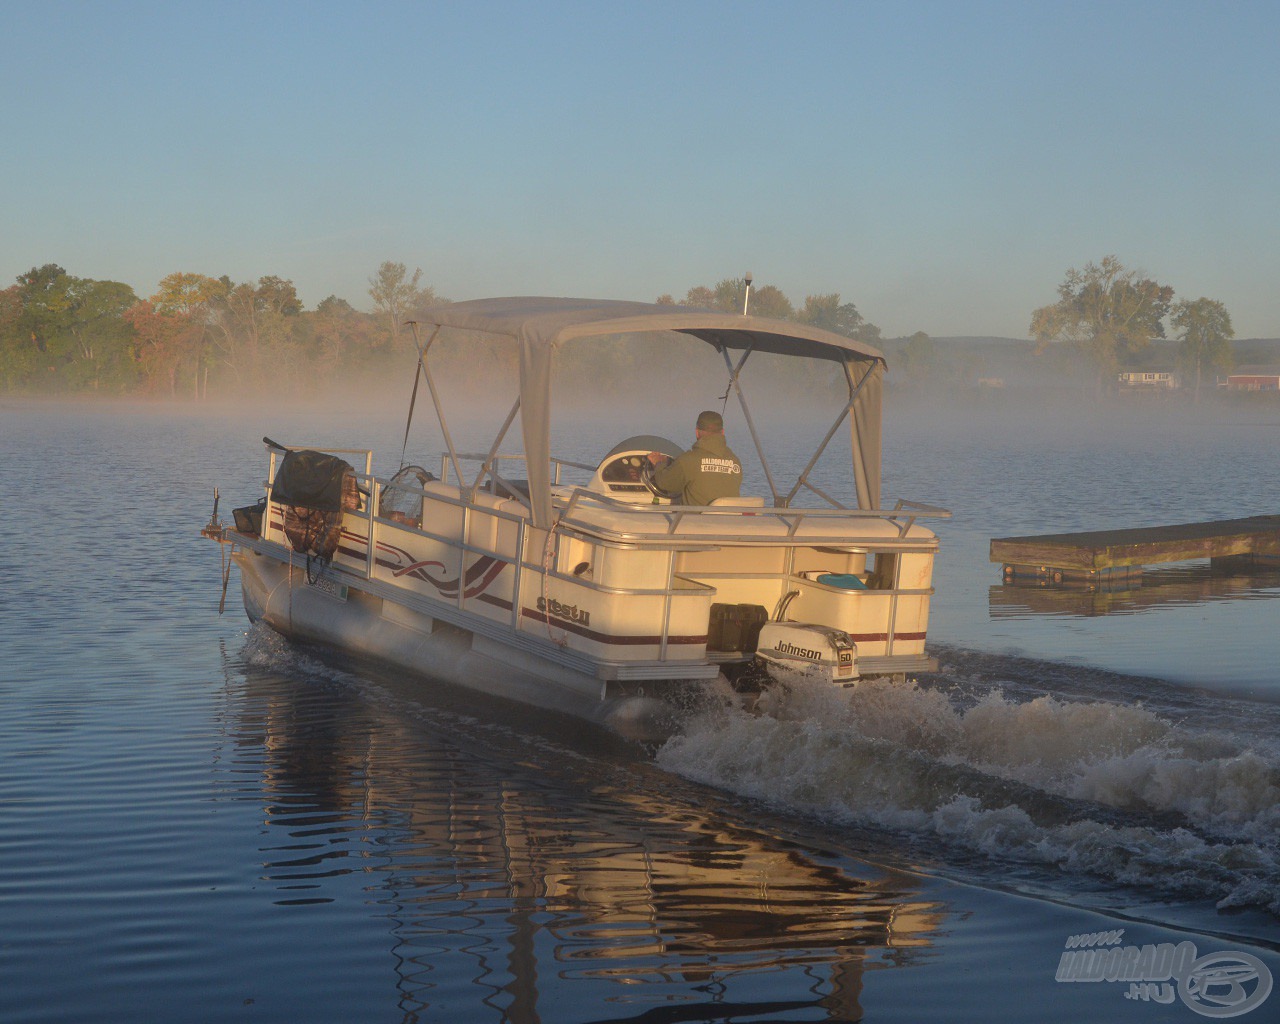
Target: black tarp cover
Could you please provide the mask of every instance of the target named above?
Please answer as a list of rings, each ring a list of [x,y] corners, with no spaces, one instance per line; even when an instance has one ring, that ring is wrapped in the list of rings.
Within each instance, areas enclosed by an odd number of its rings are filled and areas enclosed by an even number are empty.
[[[285,453],[275,476],[271,493],[272,501],[278,504],[326,512],[340,512],[343,508],[343,483],[345,475],[353,473],[351,465],[339,457],[312,450],[296,450]]]

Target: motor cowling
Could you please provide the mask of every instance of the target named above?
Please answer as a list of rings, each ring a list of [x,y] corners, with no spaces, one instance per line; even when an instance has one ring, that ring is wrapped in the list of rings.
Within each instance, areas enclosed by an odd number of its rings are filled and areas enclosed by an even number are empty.
[[[785,680],[788,675],[825,677],[836,683],[851,683],[859,678],[856,645],[845,631],[819,624],[769,621],[761,628],[756,653],[757,660],[771,676]]]

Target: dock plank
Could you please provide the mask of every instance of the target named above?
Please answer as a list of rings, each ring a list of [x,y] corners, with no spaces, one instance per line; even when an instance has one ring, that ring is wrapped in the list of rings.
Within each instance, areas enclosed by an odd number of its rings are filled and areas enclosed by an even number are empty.
[[[1124,567],[1243,555],[1280,556],[1280,515],[1264,515],[1239,519],[1149,527],[993,539],[990,543],[990,561],[1008,565],[1037,566],[1092,572]]]

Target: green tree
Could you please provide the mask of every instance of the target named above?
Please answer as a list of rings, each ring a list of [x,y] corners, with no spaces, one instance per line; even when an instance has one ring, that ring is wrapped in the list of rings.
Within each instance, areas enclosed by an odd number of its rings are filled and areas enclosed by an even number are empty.
[[[1199,402],[1203,372],[1217,367],[1227,371],[1233,366],[1230,340],[1235,336],[1230,316],[1223,303],[1203,297],[1196,300],[1183,300],[1172,306],[1171,325],[1180,332],[1179,359],[1183,372],[1194,379],[1194,397]]]
[[[1126,269],[1114,255],[1107,255],[1098,263],[1088,263],[1082,270],[1070,269],[1058,289],[1059,301],[1033,311],[1030,332],[1043,346],[1055,342],[1075,345],[1090,358],[1097,375],[1097,387],[1100,394],[1107,382],[1114,381],[1119,364],[1155,339],[1164,337],[1163,321],[1169,312],[1173,289],[1142,276],[1140,271]]]
[[[72,303],[67,293],[69,275],[60,265],[50,263],[18,275],[20,309],[17,319],[18,330],[29,339],[31,346],[41,353],[46,353],[52,338],[66,328],[66,316]]]
[[[272,276],[260,277],[256,285],[248,282],[233,286],[223,295],[214,299],[213,308],[220,330],[214,338],[223,360],[232,371],[239,387],[280,386],[282,373],[294,384],[304,380],[305,374],[297,359],[295,331],[301,306],[293,282]]]
[[[354,309],[346,300],[331,295],[319,303],[311,317],[317,345],[316,358],[319,370],[324,374],[337,372],[355,363],[357,356],[371,348],[373,341],[373,324],[370,317]]]
[[[752,315],[777,319],[792,319],[796,313],[792,304],[780,289],[772,285],[764,285],[757,287],[753,286],[750,297],[749,311]]]
[[[866,321],[853,303],[841,303],[839,292],[820,295],[809,295],[796,315],[796,320],[872,345],[878,345],[880,341],[880,328]]]
[[[33,375],[37,352],[20,323],[23,312],[23,298],[21,285],[15,284],[0,291],[0,386],[7,389],[19,387],[29,381]]]
[[[924,380],[933,375],[937,368],[937,353],[934,341],[924,331],[918,331],[907,340],[902,350],[901,363],[907,376],[915,380]]]
[[[15,284],[5,289],[0,289],[0,338],[7,344],[10,339],[16,336],[18,321],[22,311],[21,291],[19,286]]]
[[[302,304],[298,297],[293,282],[276,276],[260,277],[255,292],[255,304],[262,310],[285,316],[297,316],[302,310]]]
[[[56,264],[46,264],[19,276],[16,290],[9,292],[6,337],[12,366],[6,376],[10,384],[34,384],[43,389],[126,388],[134,375],[131,329],[122,315],[137,299],[129,285],[74,277]]]
[[[370,288],[368,292],[374,303],[375,313],[385,326],[390,347],[394,350],[399,350],[405,342],[404,322],[417,310],[440,301],[431,287],[421,285],[422,270],[416,268],[410,277],[405,264],[385,260],[379,267],[377,273],[369,279]]]
[[[696,286],[689,289],[684,299],[680,301],[679,305],[703,309],[717,309],[717,297],[715,291],[705,286]]]
[[[719,281],[713,290],[714,300],[713,308],[726,312],[741,314],[743,310],[745,284],[742,279],[730,278]]]
[[[133,332],[123,314],[138,301],[132,287],[122,283],[68,277],[67,295],[70,300],[66,324],[70,342],[68,364],[72,370],[68,382],[75,387],[87,385],[96,390],[104,386],[120,391],[132,385],[135,378],[133,351]]]

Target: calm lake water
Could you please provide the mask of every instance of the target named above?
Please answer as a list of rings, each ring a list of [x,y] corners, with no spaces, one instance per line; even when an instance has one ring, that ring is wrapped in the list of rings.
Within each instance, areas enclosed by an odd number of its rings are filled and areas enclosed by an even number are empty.
[[[257,496],[265,467],[260,438],[376,447],[381,471],[398,464],[403,423],[387,418],[281,411],[235,415],[156,409],[0,402],[6,535],[0,563],[0,1021],[637,1021],[1192,1021],[1244,1005],[1243,1021],[1275,1021],[1280,994],[1242,1005],[1229,978],[1160,974],[1160,961],[1280,976],[1280,573],[1222,577],[1194,564],[1159,571],[1129,591],[1094,595],[1004,586],[986,551],[992,537],[1276,513],[1280,409],[1248,408],[1175,415],[1159,405],[1118,411],[1029,409],[1005,400],[958,411],[891,403],[885,440],[886,494],[946,506],[931,632],[943,671],[903,685],[869,684],[852,694],[800,693],[772,716],[708,715],[656,752],[642,751],[567,722],[295,647],[244,620],[234,572],[225,615],[219,616],[219,549],[197,536],[219,485],[224,512]],[[1130,949],[1140,982],[1092,977],[1080,954]]]

